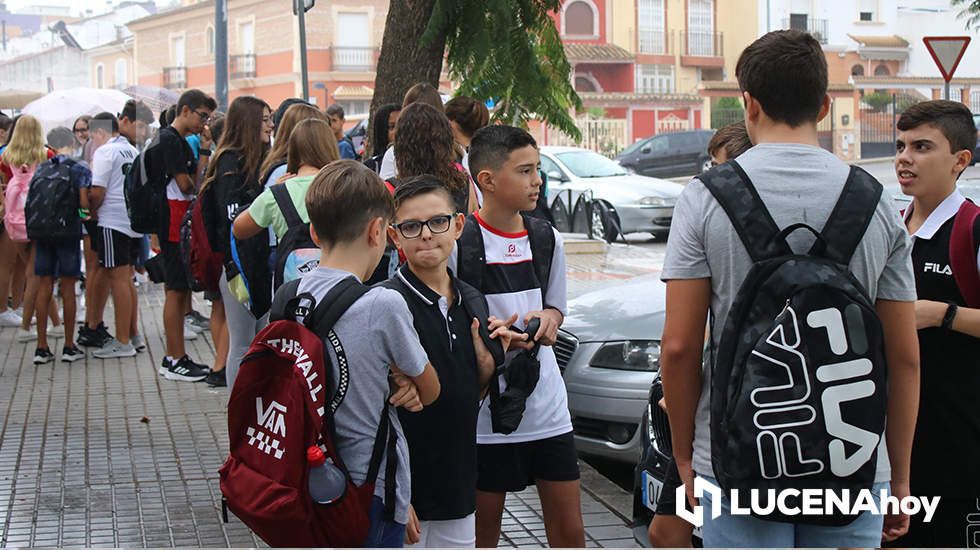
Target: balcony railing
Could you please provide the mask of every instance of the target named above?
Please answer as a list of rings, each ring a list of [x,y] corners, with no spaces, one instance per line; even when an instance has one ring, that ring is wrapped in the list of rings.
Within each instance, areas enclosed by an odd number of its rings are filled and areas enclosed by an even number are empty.
[[[643,54],[662,55],[666,55],[670,54],[672,49],[670,46],[669,34],[661,30],[641,30],[639,33],[639,53]]]
[[[186,67],[163,67],[163,82],[164,88],[171,89],[181,89],[187,87],[186,71]]]
[[[829,23],[827,19],[800,18],[787,18],[783,20],[783,28],[803,31],[812,35],[820,44],[828,44],[829,27]]]
[[[723,57],[722,33],[716,32],[687,31],[685,34],[685,55],[697,57]]]
[[[230,66],[230,78],[234,79],[249,78],[254,78],[256,75],[256,57],[254,53],[234,55],[229,56]]]
[[[363,47],[341,47],[333,46],[333,69],[336,71],[359,72],[369,72],[375,70],[377,48]]]

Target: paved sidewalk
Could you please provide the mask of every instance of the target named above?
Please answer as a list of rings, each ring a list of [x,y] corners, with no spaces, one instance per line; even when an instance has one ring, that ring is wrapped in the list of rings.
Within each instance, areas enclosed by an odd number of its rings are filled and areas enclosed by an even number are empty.
[[[163,354],[162,287],[146,284],[140,291],[140,325],[150,349],[132,359],[99,360],[91,357],[71,364],[57,362],[36,367],[32,363],[35,343],[16,343],[13,328],[0,329],[0,546],[205,547],[258,546],[263,545],[233,515],[229,524],[222,523],[217,471],[228,453],[225,411],[227,389],[212,389],[204,385],[168,381],[156,373]],[[616,245],[611,253],[569,259],[570,295],[601,284],[650,272],[657,252]],[[538,497],[533,489],[508,497],[500,546],[542,546],[546,542]],[[584,490],[581,499],[589,546],[636,546],[622,517]],[[208,363],[214,355],[210,339],[203,336],[188,343],[188,353],[197,360]],[[52,339],[51,350],[59,352],[64,339]],[[205,303],[196,303],[198,311],[208,311]],[[110,306],[105,319],[113,319]]]

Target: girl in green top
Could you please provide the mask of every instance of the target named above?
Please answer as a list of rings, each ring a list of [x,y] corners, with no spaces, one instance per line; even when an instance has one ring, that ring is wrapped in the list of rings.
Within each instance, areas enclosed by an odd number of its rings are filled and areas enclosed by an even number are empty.
[[[300,217],[304,223],[309,223],[309,217],[306,209],[305,198],[307,190],[320,169],[339,158],[339,154],[336,142],[328,123],[318,119],[308,119],[302,121],[293,129],[288,138],[287,165],[287,175],[294,175],[280,185],[285,185]],[[272,194],[271,188],[267,188],[252,202],[248,209],[236,218],[233,231],[236,239],[245,239],[256,235],[266,228],[271,226],[277,238],[281,239],[289,229],[287,223]]]

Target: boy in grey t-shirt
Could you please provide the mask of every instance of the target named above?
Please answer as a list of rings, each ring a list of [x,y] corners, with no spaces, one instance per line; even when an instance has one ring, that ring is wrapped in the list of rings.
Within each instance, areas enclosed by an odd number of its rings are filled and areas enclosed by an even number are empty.
[[[676,206],[662,276],[667,283],[667,310],[663,335],[662,374],[671,427],[675,460],[691,500],[695,475],[710,479],[713,474],[710,440],[710,368],[701,369],[703,334],[709,307],[713,314],[712,336],[716,345],[730,307],[753,263],[723,209],[696,177],[685,189]],[[810,35],[797,31],[776,31],[763,36],[741,53],[736,72],[746,106],[746,128],[756,145],[737,160],[753,183],[778,227],[803,222],[820,231],[832,211],[848,176],[848,166],[818,145],[816,121],[828,112],[827,67],[821,47]],[[909,257],[910,245],[893,206],[883,197],[849,265],[851,271],[874,301],[882,323],[889,372],[887,426],[880,451],[875,490],[889,488],[896,497],[907,496],[910,454],[918,397],[918,357],[914,317],[915,286]],[[827,527],[774,522],[729,514],[727,497],[722,499],[719,519],[706,514],[702,530],[705,546],[763,547],[796,546],[879,546],[881,539],[892,540],[908,529],[908,515],[875,516],[866,513],[845,527]],[[814,237],[796,232],[788,240],[793,249],[801,253],[809,248]]]
[[[385,400],[389,403],[386,413],[397,436],[397,468],[395,480],[385,478],[387,456],[381,465],[370,512],[371,527],[365,547],[402,547],[411,488],[408,450],[395,407],[416,411],[436,400],[440,392],[439,380],[417,337],[407,305],[399,293],[389,289],[376,288],[370,290],[349,308],[335,324],[334,331],[347,356],[350,376],[347,394],[335,414],[336,445],[355,484],[364,483]],[[374,271],[386,246],[386,227],[392,217],[393,205],[391,196],[378,176],[356,161],[338,161],[323,169],[310,186],[305,198],[314,240],[321,249],[320,267],[302,278],[298,292],[309,292],[319,301],[339,282],[352,276],[365,281]],[[394,517],[384,517],[385,485],[393,481],[397,484]],[[331,346],[327,346],[332,359],[333,375],[337,375],[337,359]],[[389,398],[390,389],[397,390]]]

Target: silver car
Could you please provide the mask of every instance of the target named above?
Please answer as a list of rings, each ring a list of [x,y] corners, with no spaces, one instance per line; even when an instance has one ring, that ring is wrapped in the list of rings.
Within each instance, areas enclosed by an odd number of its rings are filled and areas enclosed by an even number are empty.
[[[665,286],[655,274],[637,277],[626,283],[587,293],[569,301],[568,312],[554,348],[566,387],[577,447],[579,451],[635,464],[640,454],[643,436],[638,429],[648,400],[649,390],[660,366],[660,346],[665,310]]]
[[[648,232],[661,239],[666,239],[677,199],[683,189],[683,185],[664,180],[633,174],[615,162],[590,150],[581,148],[545,146],[541,148],[541,166],[548,178],[548,202],[560,231],[585,232],[585,217],[591,213],[593,234],[608,241],[615,240],[619,233]],[[562,204],[567,215],[565,228],[560,218],[563,214],[557,204]],[[589,211],[584,206],[591,197],[597,206]]]

